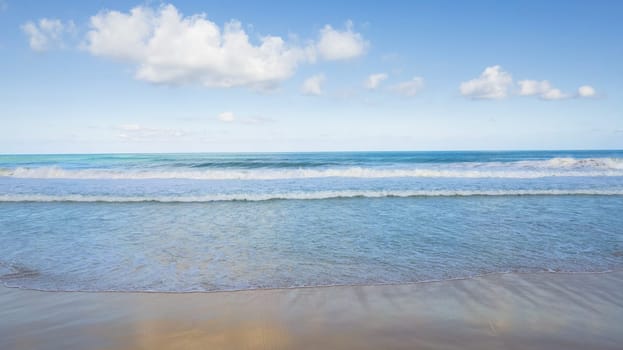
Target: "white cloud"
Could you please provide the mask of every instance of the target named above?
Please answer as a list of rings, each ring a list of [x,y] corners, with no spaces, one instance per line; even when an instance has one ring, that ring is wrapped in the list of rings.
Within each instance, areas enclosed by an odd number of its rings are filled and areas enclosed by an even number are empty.
[[[64,34],[75,32],[75,24],[71,21],[64,23],[60,20],[43,18],[36,22],[29,21],[21,26],[22,31],[29,37],[29,45],[32,50],[41,52],[49,49],[63,47],[64,45]]]
[[[227,111],[229,112],[224,112],[219,114],[218,117],[219,120],[223,122],[230,123],[235,121],[236,119],[236,117],[233,112],[231,112]]]
[[[115,11],[104,11],[90,18],[90,29],[87,33],[85,47],[90,53],[96,56],[102,56],[139,63],[144,63],[148,58],[148,46],[152,38],[156,38],[156,30],[163,34],[161,28],[165,23],[161,16],[169,12],[177,12],[174,8],[162,9],[158,15],[152,9],[145,7],[135,7],[127,14]]]
[[[353,25],[351,21],[348,21],[344,31],[335,30],[330,25],[326,25],[320,32],[320,36],[316,46],[317,52],[322,59],[329,60],[342,60],[351,59],[363,55],[367,50],[369,46],[369,43],[363,39],[362,35],[353,31]]]
[[[487,67],[479,77],[460,84],[460,93],[464,96],[476,99],[501,99],[507,96],[509,87],[512,85],[512,76],[507,72],[503,70],[501,66],[495,65],[496,66]]]
[[[406,81],[395,85],[391,87],[391,90],[396,93],[401,95],[410,97],[415,96],[424,88],[424,79],[420,77],[414,77],[412,80]]]
[[[596,92],[593,87],[586,85],[579,87],[576,95],[564,93],[559,89],[555,88],[546,80],[539,81],[533,80],[523,80],[518,82],[519,88],[519,94],[523,96],[537,96],[545,100],[556,100],[567,99],[577,97],[581,98],[586,97],[592,97],[596,96]]]
[[[525,96],[540,95],[548,91],[552,88],[550,84],[547,80],[540,81],[532,80],[523,80],[518,82],[519,88],[520,88],[519,93],[520,95]]]
[[[557,100],[569,98],[570,96],[564,93],[559,89],[555,88],[546,80],[539,81],[533,80],[523,80],[518,82],[519,88],[519,95],[526,96],[538,96],[542,99],[547,100]]]
[[[588,85],[585,85],[578,88],[578,96],[581,97],[592,97],[596,96],[596,92],[594,88],[593,87]]]
[[[135,7],[128,14],[115,11],[105,11],[91,18],[91,29],[87,34],[86,48],[94,55],[129,61],[137,65],[135,78],[149,82],[174,84],[197,83],[209,87],[221,87],[246,86],[261,89],[271,88],[292,75],[299,64],[307,59],[307,55],[303,49],[287,45],[282,38],[275,36],[260,37],[258,46],[252,43],[239,22],[233,21],[226,23],[222,29],[203,14],[184,17],[173,5],[163,5],[156,10],[146,7]]]
[[[352,24],[347,25],[346,31],[337,31],[327,25],[321,30],[319,42],[305,46],[291,45],[278,36],[264,36],[251,41],[240,22],[232,20],[221,28],[202,14],[184,16],[171,4],[154,9],[146,6],[137,6],[127,13],[115,11],[104,11],[90,18],[90,29],[86,35],[84,48],[94,55],[129,62],[136,66],[135,78],[153,83],[174,84],[198,84],[208,87],[229,87],[242,86],[262,90],[274,88],[282,81],[291,77],[300,64],[314,62],[317,56],[329,60],[345,59],[363,54],[367,44],[359,34],[352,31]]]
[[[551,89],[543,93],[540,97],[545,100],[557,100],[566,99],[570,97],[570,96],[564,93],[561,90],[554,88]]]
[[[2,0],[0,0],[0,12],[3,12],[7,10],[8,8],[8,3],[6,1]]]
[[[372,90],[378,88],[378,87],[382,82],[388,78],[388,75],[384,73],[379,73],[375,74],[372,74],[368,76],[364,83],[364,88]]]
[[[305,80],[301,88],[301,92],[306,95],[322,95],[323,91],[322,86],[326,79],[323,74],[319,74],[310,77]]]

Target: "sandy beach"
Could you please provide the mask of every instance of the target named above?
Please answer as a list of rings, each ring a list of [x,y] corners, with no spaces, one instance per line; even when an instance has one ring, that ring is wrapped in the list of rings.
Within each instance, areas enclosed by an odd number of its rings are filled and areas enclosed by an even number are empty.
[[[623,20],[623,0],[407,1],[244,1],[158,0],[74,1],[0,0],[0,323],[0,350],[351,350],[623,350]]]
[[[620,349],[623,339],[620,327],[623,322],[623,271],[599,274],[556,274],[552,273],[491,275],[471,279],[401,285],[353,286],[204,293],[171,294],[163,293],[118,293],[46,292],[0,287],[0,349],[318,349]]]

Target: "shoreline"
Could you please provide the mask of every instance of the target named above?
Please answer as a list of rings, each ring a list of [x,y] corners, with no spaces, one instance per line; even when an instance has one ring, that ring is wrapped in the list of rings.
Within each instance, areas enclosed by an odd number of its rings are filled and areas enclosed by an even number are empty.
[[[469,278],[407,284],[342,286],[179,293],[155,292],[50,292],[0,287],[0,349],[64,349],[69,348],[92,349],[237,349],[316,349],[377,349],[382,348],[405,349],[513,349],[618,349],[623,340],[619,327],[623,322],[623,270],[608,272],[579,272],[498,273]]]
[[[11,286],[6,284],[6,282],[0,282],[0,288],[13,289],[46,293],[77,293],[100,294],[168,294],[174,295],[179,294],[207,294],[232,293],[262,291],[273,291],[307,289],[317,289],[349,287],[371,287],[396,286],[394,287],[439,283],[486,278],[494,276],[513,275],[541,275],[545,274],[562,275],[599,275],[604,274],[619,273],[623,274],[623,268],[616,268],[616,269],[600,271],[552,271],[548,270],[523,272],[519,271],[493,272],[462,277],[458,277],[443,279],[437,279],[407,282],[368,283],[358,284],[339,284],[317,285],[302,286],[280,287],[230,289],[216,290],[165,291],[155,290],[52,290],[18,286]]]

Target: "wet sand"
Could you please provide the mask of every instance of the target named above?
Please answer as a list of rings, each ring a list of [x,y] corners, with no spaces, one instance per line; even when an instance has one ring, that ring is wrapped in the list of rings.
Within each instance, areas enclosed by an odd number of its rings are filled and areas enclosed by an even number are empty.
[[[358,286],[186,294],[41,292],[0,287],[0,349],[338,349],[623,349],[623,271],[603,274],[510,274],[485,276],[473,279],[391,286]]]

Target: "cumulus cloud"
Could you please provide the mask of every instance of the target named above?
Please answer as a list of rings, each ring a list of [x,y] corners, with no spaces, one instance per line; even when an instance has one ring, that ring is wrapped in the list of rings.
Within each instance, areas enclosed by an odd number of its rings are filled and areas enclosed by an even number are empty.
[[[275,88],[281,81],[290,78],[301,64],[314,62],[319,58],[327,60],[341,60],[363,55],[368,44],[359,33],[354,32],[350,21],[342,32],[327,25],[320,31],[319,40],[304,46],[290,44],[280,37],[268,35],[251,40],[240,22],[233,20],[221,27],[207,18],[205,14],[184,16],[171,4],[158,7],[138,6],[126,13],[106,10],[90,18],[90,29],[86,35],[84,48],[93,55],[128,62],[136,67],[135,78],[152,83],[173,84],[198,84],[208,87],[235,87],[239,86],[262,90]]]
[[[585,85],[578,88],[578,96],[581,97],[592,97],[596,96],[596,91],[593,87],[588,85]]]
[[[549,90],[542,94],[541,95],[540,97],[545,100],[558,100],[565,99],[570,97],[569,95],[564,93],[561,90],[554,88],[550,90]]]
[[[470,97],[476,99],[501,99],[507,97],[509,89],[513,86],[512,76],[498,65],[487,67],[482,74],[477,78],[460,84],[460,91],[463,96]],[[566,93],[555,87],[547,80],[522,80],[517,83],[518,89],[517,94],[521,96],[536,96],[543,100],[560,100],[578,97],[592,97],[596,95],[595,89],[590,86],[585,85],[578,88],[577,94]]]
[[[388,75],[384,73],[379,73],[375,74],[370,74],[364,82],[364,87],[367,89],[373,90],[377,88],[382,82],[388,78]]]
[[[415,77],[408,81],[402,82],[391,87],[391,91],[401,95],[410,97],[415,96],[424,88],[424,79],[420,77]]]
[[[541,81],[531,80],[524,80],[518,82],[519,88],[520,86],[519,94],[523,96],[539,95],[551,89],[550,83],[545,80]]]
[[[586,85],[579,87],[576,95],[565,93],[559,89],[552,86],[549,81],[545,80],[540,81],[532,80],[523,80],[518,82],[519,88],[519,95],[526,96],[537,96],[542,99],[547,100],[556,100],[567,99],[575,97],[592,97],[596,95],[596,91],[593,87]]]
[[[319,74],[310,77],[305,80],[301,87],[301,92],[306,95],[322,95],[323,91],[322,86],[326,80],[326,78],[323,74]]]
[[[496,66],[486,67],[479,77],[462,83],[460,85],[460,93],[464,96],[475,99],[500,99],[505,98],[508,94],[508,90],[512,83],[512,75],[503,70],[501,66],[495,65]]]
[[[363,39],[362,35],[353,31],[353,23],[349,20],[346,24],[346,29],[342,31],[336,30],[329,25],[326,25],[320,32],[320,36],[316,45],[317,53],[322,59],[329,60],[342,60],[351,59],[363,55],[369,47],[369,42]]]
[[[555,88],[546,80],[539,81],[533,80],[523,80],[518,82],[519,88],[519,95],[526,96],[538,96],[543,99],[548,100],[556,100],[568,98],[569,96],[561,91],[560,89]]]
[[[37,22],[29,21],[21,26],[21,30],[28,36],[30,48],[35,51],[42,52],[50,49],[64,47],[64,35],[75,32],[75,24],[71,21],[64,23],[58,19],[51,19],[43,18]]]
[[[257,46],[252,43],[239,22],[233,21],[226,23],[222,29],[202,14],[185,17],[172,5],[165,5],[155,10],[147,7],[136,7],[128,13],[113,11],[104,11],[91,18],[91,30],[87,33],[86,48],[93,55],[128,61],[137,65],[135,78],[149,82],[173,84],[196,83],[209,87],[222,87],[245,86],[261,89],[272,88],[279,82],[291,76],[299,64],[308,58],[305,50],[287,45],[282,38],[275,36],[265,36],[260,38]]]

